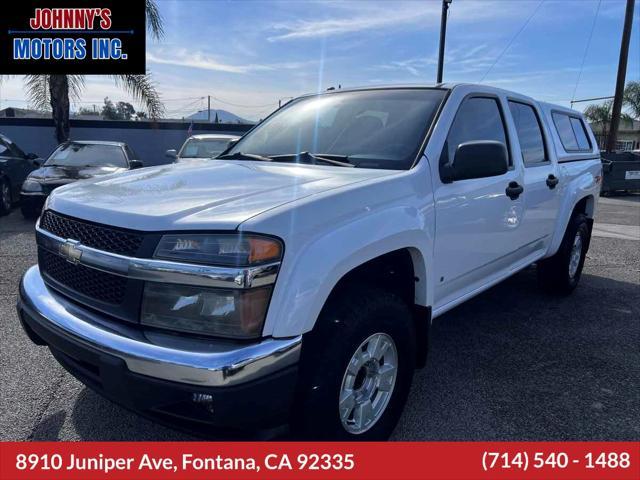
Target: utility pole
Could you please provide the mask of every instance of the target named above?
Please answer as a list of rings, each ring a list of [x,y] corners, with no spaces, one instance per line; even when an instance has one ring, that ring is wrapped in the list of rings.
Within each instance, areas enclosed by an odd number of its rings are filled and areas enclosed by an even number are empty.
[[[442,0],[442,5],[441,22],[440,31],[439,54],[438,60],[437,81],[438,85],[443,82],[443,72],[444,62],[445,44],[446,34],[447,18],[447,14],[449,6],[453,0]]]
[[[611,123],[607,145],[607,152],[613,152],[616,147],[617,136],[620,120],[625,82],[628,58],[629,47],[632,28],[634,6],[635,0],[627,0],[625,14],[621,44],[619,61],[615,94],[613,103],[612,112]]]
[[[210,116],[211,110],[211,97],[212,96],[208,95],[208,107],[207,112],[208,110],[207,122],[210,123],[211,119],[211,114]]]

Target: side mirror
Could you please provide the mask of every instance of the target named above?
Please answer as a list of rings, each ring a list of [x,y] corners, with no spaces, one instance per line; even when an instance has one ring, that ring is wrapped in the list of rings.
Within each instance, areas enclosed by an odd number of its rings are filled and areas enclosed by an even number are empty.
[[[178,155],[177,156],[177,151],[174,149],[170,149],[165,152],[165,156],[173,159],[177,159]]]
[[[483,178],[502,175],[508,171],[508,155],[506,146],[502,142],[494,141],[474,141],[461,144],[457,147],[453,163],[450,167],[450,177],[452,181],[470,179]]]
[[[143,163],[139,160],[130,160],[129,162],[129,166],[131,170],[136,169],[142,168],[143,167]]]

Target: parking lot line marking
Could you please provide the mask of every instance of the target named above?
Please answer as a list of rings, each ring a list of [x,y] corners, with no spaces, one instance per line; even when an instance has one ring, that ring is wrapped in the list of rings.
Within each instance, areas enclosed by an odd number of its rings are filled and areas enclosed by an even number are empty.
[[[594,223],[592,235],[596,237],[602,237],[622,239],[629,240],[640,241],[640,225],[623,225],[600,223]]]

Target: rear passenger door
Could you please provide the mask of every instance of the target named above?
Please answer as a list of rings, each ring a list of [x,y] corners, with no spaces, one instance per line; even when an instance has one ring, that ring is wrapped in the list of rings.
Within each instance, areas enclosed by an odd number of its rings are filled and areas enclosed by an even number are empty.
[[[542,117],[536,106],[528,101],[508,99],[509,109],[517,134],[514,150],[516,155],[520,156],[524,165],[524,216],[521,227],[528,238],[532,241],[537,241],[546,246],[551,239],[559,207],[559,193],[560,187],[556,162],[552,160],[550,146],[548,140],[548,135],[543,126]]]

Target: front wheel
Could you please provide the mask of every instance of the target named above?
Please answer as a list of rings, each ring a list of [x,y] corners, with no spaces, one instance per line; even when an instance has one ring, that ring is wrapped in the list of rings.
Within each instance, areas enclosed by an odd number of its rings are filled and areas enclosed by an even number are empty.
[[[558,252],[553,256],[538,263],[537,271],[539,284],[543,289],[552,293],[564,295],[571,293],[576,287],[580,279],[590,241],[590,228],[587,217],[583,214],[575,214],[570,220]]]
[[[0,216],[8,215],[11,211],[12,203],[11,188],[8,180],[4,179],[0,179]]]
[[[335,440],[385,440],[391,435],[406,403],[415,365],[415,338],[411,313],[407,305],[399,297],[375,288],[360,288],[342,294],[330,300],[321,314],[315,329],[304,337],[300,369],[300,386],[293,421],[294,434],[306,439]]]

